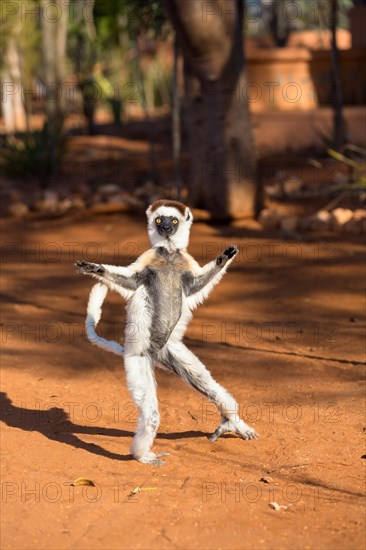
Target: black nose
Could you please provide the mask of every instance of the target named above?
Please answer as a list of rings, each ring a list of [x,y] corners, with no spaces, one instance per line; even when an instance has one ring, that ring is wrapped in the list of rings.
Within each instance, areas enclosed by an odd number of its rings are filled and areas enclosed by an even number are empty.
[[[161,226],[164,231],[166,232],[170,232],[171,230],[171,226],[167,224]]]

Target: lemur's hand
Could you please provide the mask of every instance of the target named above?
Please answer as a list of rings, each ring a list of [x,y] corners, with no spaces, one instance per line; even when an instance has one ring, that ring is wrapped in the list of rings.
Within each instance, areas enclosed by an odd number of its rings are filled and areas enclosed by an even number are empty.
[[[79,261],[75,262],[74,266],[77,272],[80,273],[96,273],[100,274],[104,273],[105,269],[102,265],[89,262],[82,260],[83,261]]]
[[[216,264],[222,266],[226,264],[228,260],[232,259],[237,253],[238,252],[238,248],[235,244],[228,246],[221,255],[216,258]]]

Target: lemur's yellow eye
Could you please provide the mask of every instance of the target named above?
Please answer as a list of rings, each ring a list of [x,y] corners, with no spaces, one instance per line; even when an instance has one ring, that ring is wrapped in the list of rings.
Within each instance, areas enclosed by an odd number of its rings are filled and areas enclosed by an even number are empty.
[[[176,225],[177,223],[178,225],[178,220],[176,219],[174,219],[173,218],[172,223]]]
[[[160,224],[161,223],[161,219],[160,218],[156,218],[155,222],[157,223],[155,224]]]

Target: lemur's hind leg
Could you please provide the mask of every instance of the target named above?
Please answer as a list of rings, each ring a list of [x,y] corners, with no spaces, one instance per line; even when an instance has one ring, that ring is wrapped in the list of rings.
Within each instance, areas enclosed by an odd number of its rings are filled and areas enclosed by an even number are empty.
[[[209,437],[210,441],[216,441],[222,433],[232,432],[237,434],[244,439],[256,439],[257,435],[254,429],[247,425],[239,416],[237,402],[229,393],[226,389],[216,382],[210,373],[199,359],[181,342],[174,342],[166,345],[159,360],[163,365],[174,372],[194,388],[204,395],[216,405],[222,416],[222,420],[219,426],[214,433]]]
[[[159,460],[159,456],[165,456],[153,453],[151,450],[160,421],[156,389],[156,382],[154,372],[154,366],[152,361],[149,357],[137,355],[130,355],[125,357],[125,364],[126,376],[128,388],[134,401],[138,407],[139,411],[137,430],[131,446],[131,453],[138,461],[155,465],[160,465],[165,463]]]

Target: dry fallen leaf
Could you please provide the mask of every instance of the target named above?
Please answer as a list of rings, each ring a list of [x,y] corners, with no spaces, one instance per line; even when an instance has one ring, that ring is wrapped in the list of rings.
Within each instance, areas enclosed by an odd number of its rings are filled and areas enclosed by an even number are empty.
[[[132,496],[136,494],[141,491],[141,488],[139,487],[135,487],[128,495],[128,497]]]
[[[152,491],[157,490],[157,487],[135,487],[128,495],[128,497],[132,496],[140,492],[145,491]]]
[[[91,480],[87,478],[80,477],[76,479],[70,484],[73,486],[95,486],[94,482]]]

